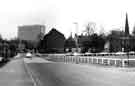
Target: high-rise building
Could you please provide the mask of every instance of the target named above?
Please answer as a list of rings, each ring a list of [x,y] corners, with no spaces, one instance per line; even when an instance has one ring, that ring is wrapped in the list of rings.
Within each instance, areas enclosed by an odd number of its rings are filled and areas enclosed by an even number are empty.
[[[33,41],[37,41],[42,38],[45,33],[45,26],[43,25],[22,25],[24,26],[19,26],[18,29],[18,37],[20,40]]]

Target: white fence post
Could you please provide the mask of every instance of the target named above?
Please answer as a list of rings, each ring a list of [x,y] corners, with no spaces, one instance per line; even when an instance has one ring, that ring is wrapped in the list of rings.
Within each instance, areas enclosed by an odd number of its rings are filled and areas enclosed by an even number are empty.
[[[116,60],[117,61],[118,60],[114,59],[115,63],[116,66],[117,64]]]
[[[96,62],[98,65],[98,58],[96,58],[97,61]]]
[[[108,65],[110,65],[110,59],[108,59]]]
[[[106,57],[108,58],[97,56],[74,56],[60,55],[55,54],[53,55],[48,56],[52,59],[53,59],[53,61],[61,62],[70,63],[68,62],[73,63],[85,63],[86,64],[91,63],[95,64],[93,63],[100,64],[105,64],[105,63],[109,65],[114,65],[124,67],[126,66],[125,60],[126,62],[128,59],[114,58],[112,58]],[[134,62],[135,60],[135,59],[131,58],[133,59],[129,59],[130,60]]]
[[[122,63],[122,67],[125,67],[125,60],[123,58]]]

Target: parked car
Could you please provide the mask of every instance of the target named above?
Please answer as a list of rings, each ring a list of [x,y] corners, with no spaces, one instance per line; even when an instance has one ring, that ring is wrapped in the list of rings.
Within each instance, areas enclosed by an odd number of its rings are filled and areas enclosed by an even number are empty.
[[[32,58],[32,54],[29,52],[27,53],[26,54],[26,58]]]
[[[5,63],[11,60],[8,58],[1,57],[1,58],[0,62]]]

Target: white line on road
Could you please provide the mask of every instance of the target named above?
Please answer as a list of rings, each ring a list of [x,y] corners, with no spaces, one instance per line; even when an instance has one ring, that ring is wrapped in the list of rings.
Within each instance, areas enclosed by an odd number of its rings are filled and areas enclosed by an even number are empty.
[[[44,60],[46,59],[40,58],[35,57],[33,58],[24,58],[24,62],[27,63],[52,63],[52,61]]]
[[[25,67],[28,73],[28,74],[32,80],[32,81],[34,85],[35,86],[39,86],[38,83],[40,84],[40,80],[39,79],[35,77],[35,80],[34,77],[33,72],[29,69],[27,63],[24,62]]]

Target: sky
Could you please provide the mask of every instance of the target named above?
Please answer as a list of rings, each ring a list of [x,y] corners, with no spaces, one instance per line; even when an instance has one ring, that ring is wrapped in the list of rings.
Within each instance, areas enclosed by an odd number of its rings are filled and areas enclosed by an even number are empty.
[[[95,32],[103,32],[107,33],[111,30],[113,29],[117,29],[124,30],[126,11],[128,15],[130,31],[131,32],[135,23],[135,12],[134,8],[135,8],[134,0],[0,0],[0,34],[1,34],[3,38],[10,39],[16,37],[17,37],[17,30],[18,26],[23,25],[42,24],[46,26],[46,33],[54,27],[55,28],[59,31],[61,32],[67,37],[72,33],[70,32],[75,33],[76,31],[76,27],[74,23],[75,22],[79,23],[78,24],[78,33],[79,33],[83,32],[88,22],[94,22],[96,23],[96,27]]]

